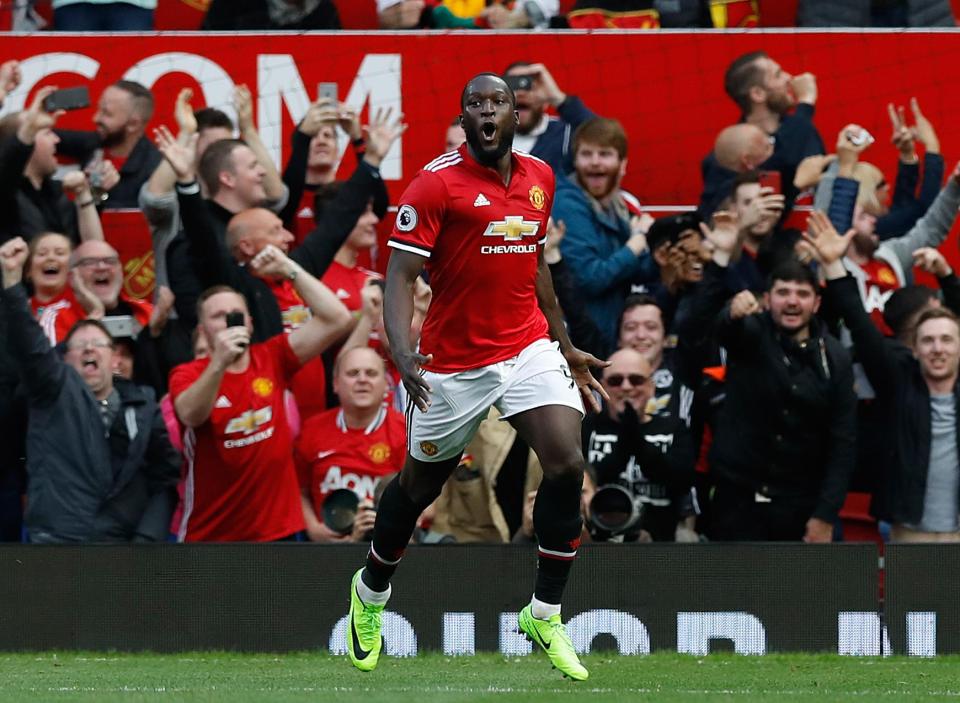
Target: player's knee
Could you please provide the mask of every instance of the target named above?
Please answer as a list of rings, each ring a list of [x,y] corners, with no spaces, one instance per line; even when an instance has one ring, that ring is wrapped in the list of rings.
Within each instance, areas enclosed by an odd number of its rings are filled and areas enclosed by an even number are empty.
[[[551,480],[576,482],[582,484],[584,469],[584,461],[580,450],[576,449],[541,461],[545,479]]]
[[[401,485],[411,502],[422,510],[432,504],[440,494],[445,480],[438,480],[431,476],[413,476],[403,475],[401,478]]]

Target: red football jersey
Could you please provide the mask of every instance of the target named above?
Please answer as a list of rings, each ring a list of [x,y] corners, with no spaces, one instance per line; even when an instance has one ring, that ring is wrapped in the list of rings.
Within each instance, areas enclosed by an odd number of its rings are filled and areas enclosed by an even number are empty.
[[[296,460],[301,486],[309,487],[312,503],[318,518],[322,521],[322,504],[329,492],[341,488],[352,489],[359,498],[373,500],[381,477],[400,471],[406,458],[406,435],[404,414],[384,405],[368,427],[354,429],[346,427],[342,409],[332,409],[307,421],[296,444]]]
[[[186,494],[179,536],[182,541],[269,541],[293,534],[304,528],[298,485],[291,447],[291,438],[284,407],[284,391],[301,364],[290,347],[287,335],[278,335],[265,342],[250,346],[251,362],[245,372],[224,374],[210,418],[201,427],[188,429],[183,440],[187,465]],[[180,365],[170,373],[170,393],[173,401],[196,381],[210,362],[209,357]]]
[[[360,266],[349,268],[334,260],[324,274],[321,280],[350,311],[356,311],[362,308],[361,290],[369,278],[383,278],[380,274]]]
[[[552,206],[555,179],[552,169],[538,158],[513,151],[511,181],[506,187],[497,171],[477,163],[465,146],[441,156],[420,170],[402,196],[389,246],[426,257],[433,297],[422,331],[420,352],[433,355],[433,363],[425,367],[432,372],[449,373],[478,368],[513,357],[534,341],[548,337],[548,325],[538,305],[535,288],[539,246],[545,243],[547,220]]]
[[[68,285],[60,295],[49,301],[42,303],[34,295],[30,300],[34,315],[49,340],[53,346],[64,340],[68,332],[76,322],[86,318],[86,313],[76,298],[72,289]]]

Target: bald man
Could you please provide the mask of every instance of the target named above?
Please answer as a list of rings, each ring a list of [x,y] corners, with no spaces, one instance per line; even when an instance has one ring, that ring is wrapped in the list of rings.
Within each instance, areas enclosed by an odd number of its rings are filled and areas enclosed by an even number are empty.
[[[737,173],[743,173],[757,169],[762,164],[773,154],[774,147],[770,137],[757,126],[746,123],[741,123],[724,128],[718,135],[715,142],[714,155],[718,163],[723,167]]]

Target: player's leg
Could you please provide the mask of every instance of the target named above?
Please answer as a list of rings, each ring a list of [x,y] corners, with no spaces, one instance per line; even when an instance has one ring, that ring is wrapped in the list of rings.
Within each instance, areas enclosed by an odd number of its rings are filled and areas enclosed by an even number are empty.
[[[581,413],[567,406],[549,405],[525,411],[509,419],[522,437],[537,454],[543,469],[543,478],[539,487],[534,507],[534,528],[538,543],[538,558],[536,582],[532,602],[520,612],[519,625],[528,636],[543,647],[554,665],[565,675],[577,680],[586,680],[588,671],[582,666],[564,629],[560,615],[562,596],[580,541],[582,526],[580,503],[584,463],[580,447]]]
[[[421,514],[439,496],[445,482],[460,460],[460,454],[438,462],[425,462],[409,456],[400,475],[390,482],[379,501],[373,537],[362,577],[363,586],[373,592],[388,593],[390,580],[401,560]]]
[[[400,476],[388,485],[379,501],[373,536],[365,567],[356,573],[352,581],[348,642],[348,651],[355,667],[368,672],[376,666],[382,646],[381,616],[391,592],[390,581],[402,558],[420,515],[439,495],[446,480],[459,463],[464,447],[468,444],[492,402],[489,397],[496,389],[497,374],[486,375],[480,370],[460,379],[457,374],[426,374],[433,391],[433,403],[426,414],[412,407],[408,413],[408,457]]]
[[[566,364],[555,345],[542,341],[529,346],[518,358],[516,369],[498,406],[523,439],[538,455],[544,474],[534,506],[534,527],[539,546],[537,578],[532,602],[520,614],[520,628],[546,650],[555,666],[566,675],[579,680],[587,678],[587,671],[582,666],[563,628],[560,612],[563,591],[579,544],[582,527],[580,507],[584,462],[580,446],[582,405],[578,390],[566,370]]]

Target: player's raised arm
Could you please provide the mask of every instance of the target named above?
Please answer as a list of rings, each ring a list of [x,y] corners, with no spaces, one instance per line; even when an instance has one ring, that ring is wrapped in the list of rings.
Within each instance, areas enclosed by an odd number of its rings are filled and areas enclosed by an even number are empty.
[[[410,330],[414,312],[414,289],[416,280],[422,270],[425,257],[399,249],[393,249],[388,263],[384,301],[384,324],[395,366],[400,371],[403,383],[411,400],[421,412],[426,412],[430,404],[429,394],[431,389],[421,376],[420,367],[432,360],[432,355],[425,356],[411,348]]]

